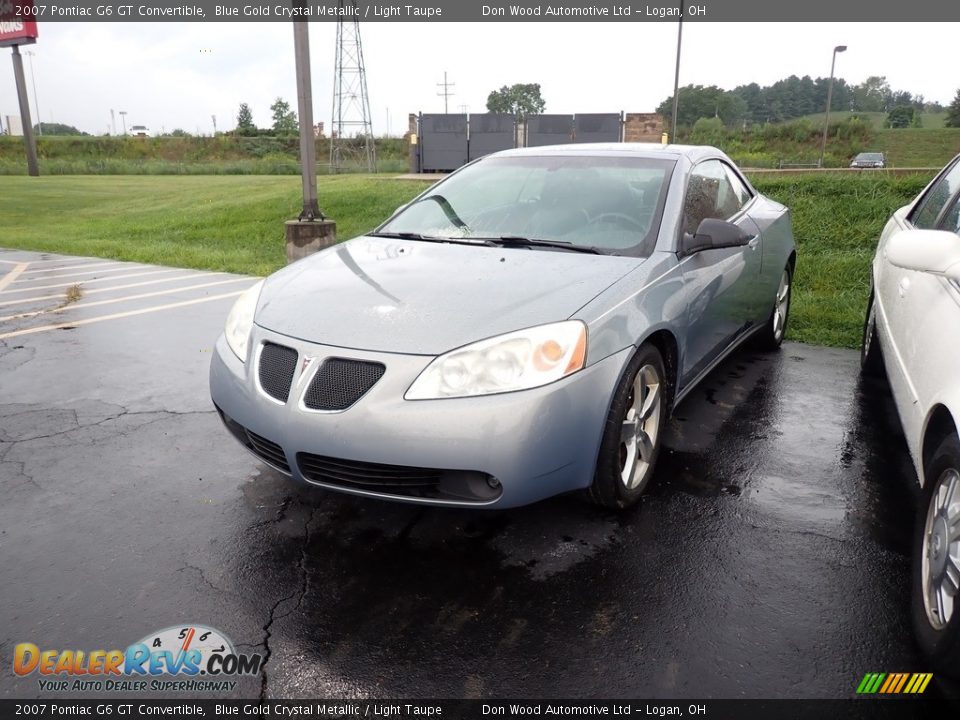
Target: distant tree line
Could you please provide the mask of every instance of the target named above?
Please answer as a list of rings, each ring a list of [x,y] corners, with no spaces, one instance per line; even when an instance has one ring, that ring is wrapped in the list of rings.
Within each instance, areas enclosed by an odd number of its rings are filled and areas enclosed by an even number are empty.
[[[767,86],[753,83],[726,90],[716,86],[689,85],[679,88],[678,125],[691,126],[701,117],[718,117],[727,125],[781,122],[825,111],[830,78],[797,77],[793,75]],[[907,125],[911,124],[917,113],[943,111],[943,106],[937,102],[927,102],[924,97],[902,90],[893,90],[884,76],[871,76],[858,85],[851,85],[841,78],[835,78],[831,106],[833,111],[878,112],[890,113],[896,108],[912,108]],[[656,111],[667,118],[672,116],[673,95],[660,104]],[[894,120],[903,124],[904,110]]]

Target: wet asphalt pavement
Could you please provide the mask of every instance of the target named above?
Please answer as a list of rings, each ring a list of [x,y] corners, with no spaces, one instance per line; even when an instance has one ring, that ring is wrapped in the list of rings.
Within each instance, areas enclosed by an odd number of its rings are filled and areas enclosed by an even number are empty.
[[[225,298],[5,338],[12,331],[66,321],[32,317],[0,324],[0,697],[38,697],[36,676],[20,680],[11,671],[12,646],[21,641],[51,648],[120,649],[160,628],[194,622],[219,628],[242,649],[268,653],[265,673],[241,682],[235,696],[304,697],[850,697],[865,672],[926,671],[911,640],[907,593],[913,473],[893,408],[881,388],[859,386],[856,353],[788,343],[775,355],[739,351],[682,404],[671,421],[652,490],[637,509],[616,516],[567,496],[513,511],[479,512],[413,507],[298,488],[245,453],[222,427],[207,395],[208,358],[233,298]],[[46,258],[51,268],[80,260],[0,251],[9,264]],[[67,320],[122,312],[118,307],[64,310]],[[227,291],[214,287],[193,292],[210,297]]]

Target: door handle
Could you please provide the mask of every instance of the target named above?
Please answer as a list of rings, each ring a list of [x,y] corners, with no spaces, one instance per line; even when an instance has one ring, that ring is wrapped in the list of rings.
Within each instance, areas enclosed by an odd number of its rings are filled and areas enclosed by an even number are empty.
[[[756,250],[759,245],[760,240],[758,235],[753,235],[749,240],[747,244],[752,250]]]

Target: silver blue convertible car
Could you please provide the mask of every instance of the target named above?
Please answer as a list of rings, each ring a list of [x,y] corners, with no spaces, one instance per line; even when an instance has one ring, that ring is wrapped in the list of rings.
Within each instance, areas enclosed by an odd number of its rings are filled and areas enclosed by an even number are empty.
[[[577,489],[601,505],[623,509],[638,500],[653,475],[664,426],[673,408],[727,355],[749,338],[768,350],[779,347],[786,328],[796,254],[788,209],[758,193],[723,153],[710,147],[610,144],[532,148],[496,153],[467,165],[405,205],[375,231],[310,256],[264,279],[239,298],[216,345],[210,373],[211,396],[228,430],[263,462],[301,482],[327,489],[406,502],[467,507],[513,507]]]

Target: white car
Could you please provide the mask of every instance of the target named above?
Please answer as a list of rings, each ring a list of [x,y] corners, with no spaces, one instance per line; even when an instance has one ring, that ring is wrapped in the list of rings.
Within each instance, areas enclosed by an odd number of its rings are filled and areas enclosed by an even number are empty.
[[[919,643],[940,674],[960,676],[960,438],[957,433],[960,426],[960,155],[943,170],[910,205],[896,211],[883,230],[872,265],[872,291],[865,322],[861,358],[864,374],[882,374],[885,369],[922,490],[922,501],[915,530],[911,589],[914,627]]]

